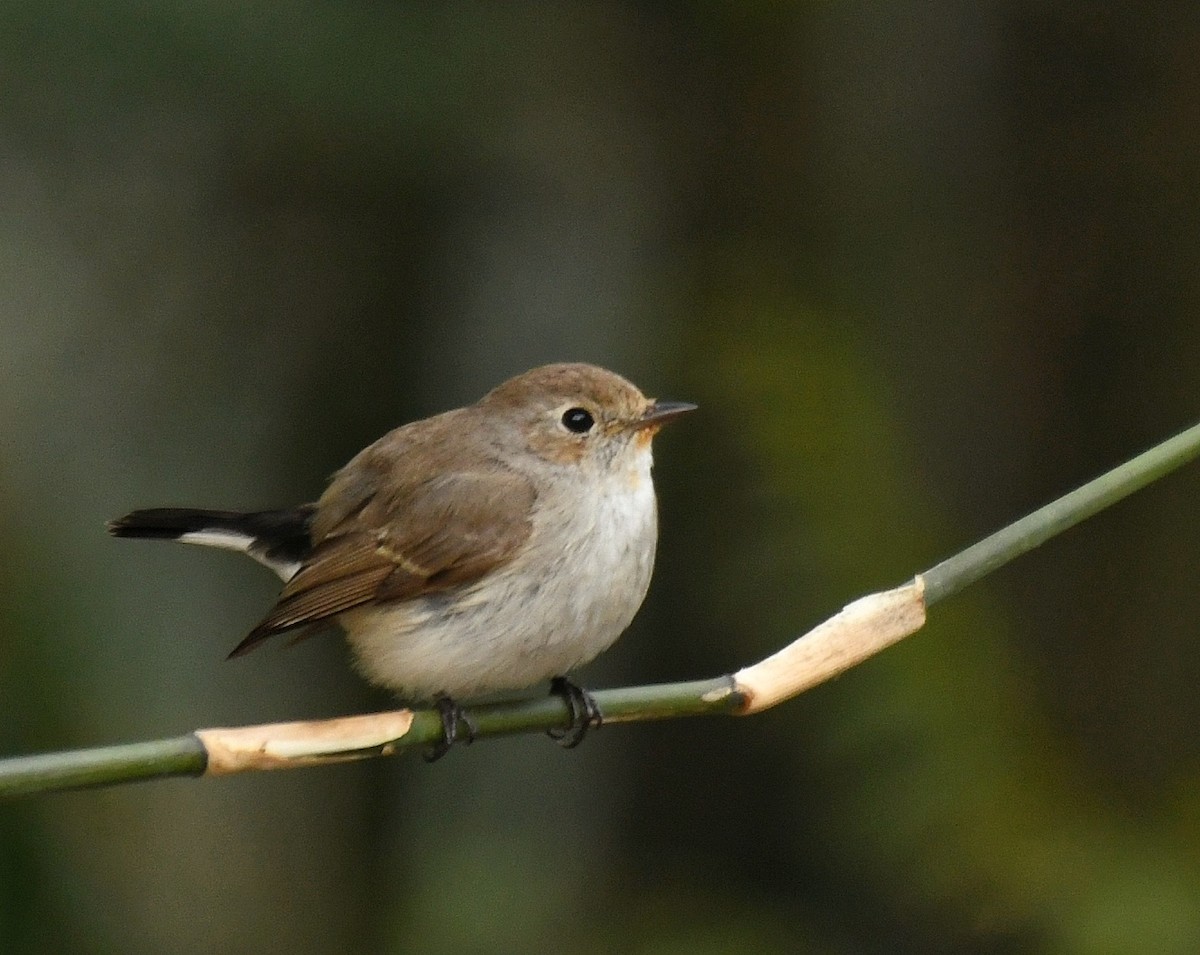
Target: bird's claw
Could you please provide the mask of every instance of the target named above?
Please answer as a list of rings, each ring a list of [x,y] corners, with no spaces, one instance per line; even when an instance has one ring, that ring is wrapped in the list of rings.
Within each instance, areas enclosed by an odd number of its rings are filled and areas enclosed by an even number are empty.
[[[425,761],[429,763],[435,762],[444,756],[457,741],[466,746],[474,742],[476,735],[476,727],[466,711],[445,694],[439,694],[434,701],[442,721],[442,738],[431,746],[424,756]],[[465,729],[465,735],[460,736],[460,727]]]
[[[571,723],[566,729],[548,729],[547,734],[564,748],[574,748],[582,742],[590,729],[594,728],[598,729],[603,723],[603,714],[593,695],[567,678],[562,676],[552,679],[550,693],[562,697],[571,714]]]

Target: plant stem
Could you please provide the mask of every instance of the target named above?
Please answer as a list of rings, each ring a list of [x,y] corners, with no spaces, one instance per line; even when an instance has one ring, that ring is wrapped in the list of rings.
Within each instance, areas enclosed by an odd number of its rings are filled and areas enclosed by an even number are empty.
[[[173,776],[201,776],[205,770],[208,755],[197,736],[189,735],[160,740],[12,758],[0,760],[0,797],[81,788]]]
[[[1172,471],[1200,455],[1200,423],[1152,448],[938,564],[922,575],[926,588],[926,605],[930,606],[956,593],[980,578]]]

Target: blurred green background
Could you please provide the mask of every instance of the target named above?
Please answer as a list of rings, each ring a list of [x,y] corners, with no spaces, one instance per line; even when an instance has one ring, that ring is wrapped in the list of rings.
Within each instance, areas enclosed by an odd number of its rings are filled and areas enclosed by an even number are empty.
[[[336,639],[222,661],[274,596],[270,574],[228,554],[108,540],[102,523],[136,505],[268,507],[312,499],[350,454],[396,424],[471,400],[511,374],[547,360],[590,360],[619,370],[654,395],[698,401],[703,410],[657,441],[662,537],[655,586],[632,631],[582,678],[596,686],[715,676],[761,657],[860,594],[895,583],[1200,417],[1200,8],[1194,4],[954,3],[146,3],[6,0],[0,17],[0,754],[173,736],[197,727],[325,716],[391,705],[355,678]],[[938,608],[927,630],[848,674],[758,718],[611,728],[569,753],[538,737],[484,743],[429,767],[413,756],[340,768],[215,781],[174,780],[0,805],[0,953],[508,952],[763,953],[1193,953],[1200,950],[1200,540],[1195,466],[1053,542]]]

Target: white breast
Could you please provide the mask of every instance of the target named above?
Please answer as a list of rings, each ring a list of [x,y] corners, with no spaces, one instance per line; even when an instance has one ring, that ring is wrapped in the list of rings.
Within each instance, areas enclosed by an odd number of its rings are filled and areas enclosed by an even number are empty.
[[[565,673],[585,663],[610,646],[628,626],[645,596],[652,570],[657,533],[655,496],[650,476],[651,455],[648,447],[631,456],[631,468],[607,473],[588,497],[579,495],[573,484],[551,487],[539,495],[531,536],[522,551],[512,562],[468,588],[394,605],[362,608],[344,613],[340,619],[364,676],[411,699],[428,699],[439,693],[463,697],[524,687]]]

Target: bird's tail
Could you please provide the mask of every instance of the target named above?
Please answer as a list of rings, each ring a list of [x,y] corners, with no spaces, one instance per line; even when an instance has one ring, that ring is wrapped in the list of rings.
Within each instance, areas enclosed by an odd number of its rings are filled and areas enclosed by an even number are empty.
[[[312,504],[295,508],[244,513],[228,511],[176,508],[157,508],[134,511],[107,524],[109,533],[117,537],[175,540],[243,552],[268,567],[286,581],[293,576],[311,549],[310,527],[314,510]]]

